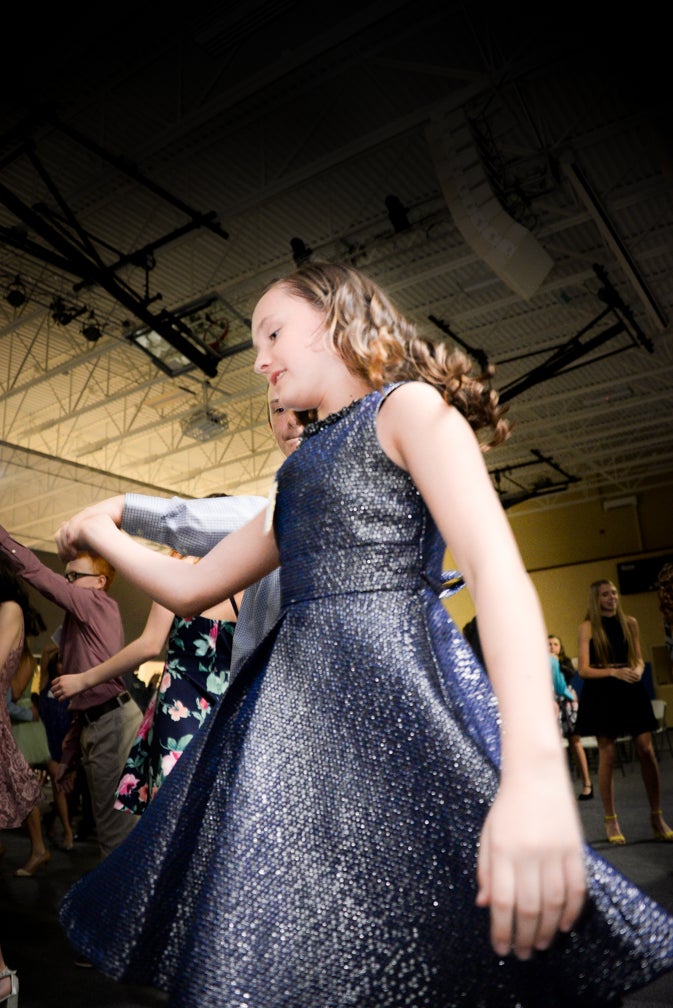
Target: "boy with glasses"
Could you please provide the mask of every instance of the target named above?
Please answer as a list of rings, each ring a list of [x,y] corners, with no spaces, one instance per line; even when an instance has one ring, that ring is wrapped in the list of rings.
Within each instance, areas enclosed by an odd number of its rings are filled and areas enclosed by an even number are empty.
[[[64,674],[84,671],[116,654],[124,646],[124,633],[118,603],[108,595],[116,571],[104,558],[88,552],[80,552],[66,563],[63,576],[43,564],[32,551],[17,542],[0,525],[0,551],[18,575],[46,598],[65,611],[63,623],[53,636],[59,647]],[[73,713],[73,725],[65,739],[57,779],[64,791],[72,789],[71,773],[80,754],[88,784],[101,857],[105,857],[124,839],[136,822],[136,818],[114,809],[115,792],[129,750],[142,718],[141,711],[128,692],[123,678],[116,678],[85,691],[72,699],[69,708]]]

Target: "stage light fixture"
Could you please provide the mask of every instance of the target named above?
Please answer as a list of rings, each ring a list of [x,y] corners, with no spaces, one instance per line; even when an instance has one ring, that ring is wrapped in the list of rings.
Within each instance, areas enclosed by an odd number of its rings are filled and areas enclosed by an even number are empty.
[[[81,315],[87,310],[85,306],[67,305],[60,296],[54,299],[49,307],[52,314],[52,319],[60,325],[65,327]]]
[[[27,300],[27,295],[25,291],[23,283],[19,275],[17,275],[12,283],[9,287],[5,296],[8,303],[14,308],[20,308]]]
[[[82,326],[82,334],[88,342],[95,343],[102,335],[102,330],[97,321],[95,316],[95,312],[92,309],[87,320]]]
[[[407,210],[396,195],[388,195],[384,200],[390,222],[396,234],[411,228],[407,215]]]
[[[290,244],[295,265],[299,266],[308,261],[313,253],[313,250],[305,245],[304,241],[300,238],[295,237],[290,239]]]

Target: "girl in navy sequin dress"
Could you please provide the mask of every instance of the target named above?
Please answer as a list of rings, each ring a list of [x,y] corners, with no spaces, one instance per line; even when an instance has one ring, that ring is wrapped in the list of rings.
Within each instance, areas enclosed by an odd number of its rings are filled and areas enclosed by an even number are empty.
[[[308,263],[264,292],[252,316],[256,366],[289,409],[318,411],[296,451],[281,465],[268,509],[187,570],[118,531],[106,515],[90,515],[67,535],[107,555],[122,573],[171,610],[188,616],[252,583],[280,564],[282,608],[274,628],[249,658],[128,839],[66,894],[61,921],[76,948],[109,976],[166,989],[173,1008],[451,1008],[559,1008],[564,1005],[604,1006],[673,967],[673,918],[584,844],[551,697],[546,633],[538,601],[483,461],[480,441],[495,444],[508,433],[495,393],[470,373],[465,355],[421,339],[374,284],[349,267]],[[476,605],[488,677],[439,599],[444,548],[449,547]]]

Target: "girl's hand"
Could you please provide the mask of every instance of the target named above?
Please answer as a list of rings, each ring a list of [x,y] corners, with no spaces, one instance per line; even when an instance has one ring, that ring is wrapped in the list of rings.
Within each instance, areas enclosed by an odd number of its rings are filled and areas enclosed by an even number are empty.
[[[637,667],[620,666],[611,669],[611,675],[616,678],[629,683],[634,683],[639,681],[642,677],[642,670]]]
[[[85,687],[83,680],[83,673],[71,674],[54,678],[51,685],[51,692],[57,700],[62,700],[67,699],[81,692]]]
[[[534,951],[548,948],[559,931],[568,932],[582,909],[586,890],[582,834],[569,782],[562,770],[545,775],[537,769],[524,779],[504,780],[483,827],[479,852],[477,905],[491,907],[491,944],[497,955],[504,956],[512,952],[521,960],[529,959]]]
[[[86,545],[82,537],[82,527],[87,518],[98,515],[108,516],[117,527],[121,524],[124,502],[124,495],[118,495],[89,506],[67,520],[61,523],[55,535],[57,549],[60,559],[64,562],[75,559],[79,551]]]

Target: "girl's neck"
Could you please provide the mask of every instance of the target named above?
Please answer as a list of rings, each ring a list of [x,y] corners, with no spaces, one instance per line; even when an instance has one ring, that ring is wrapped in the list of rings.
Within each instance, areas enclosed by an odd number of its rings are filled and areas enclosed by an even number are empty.
[[[342,387],[332,389],[317,408],[317,419],[322,419],[345,408],[373,391],[373,387],[362,380],[351,376],[351,380]]]

